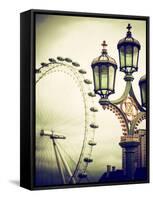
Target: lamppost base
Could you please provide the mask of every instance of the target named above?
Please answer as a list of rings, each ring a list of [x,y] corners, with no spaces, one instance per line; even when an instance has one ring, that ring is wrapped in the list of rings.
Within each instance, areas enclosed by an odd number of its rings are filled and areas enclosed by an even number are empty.
[[[122,170],[124,170],[125,174],[129,180],[130,180],[134,179],[136,168],[136,164],[135,155],[137,148],[139,145],[140,144],[139,137],[134,135],[125,135],[127,136],[122,136],[121,138],[121,142],[119,144],[124,150],[125,148],[125,162],[123,166],[124,166],[126,167]]]

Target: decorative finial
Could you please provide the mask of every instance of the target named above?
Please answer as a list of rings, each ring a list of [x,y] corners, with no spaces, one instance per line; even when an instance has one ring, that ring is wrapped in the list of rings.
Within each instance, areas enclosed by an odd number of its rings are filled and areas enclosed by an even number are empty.
[[[128,23],[127,30],[128,30],[127,33],[127,37],[131,37],[132,35],[131,30],[132,26],[129,24]]]
[[[127,27],[128,31],[130,31],[132,27],[129,23]]]
[[[105,39],[101,45],[103,47],[102,52],[102,54],[107,54],[107,49],[105,48],[109,45],[107,45]]]

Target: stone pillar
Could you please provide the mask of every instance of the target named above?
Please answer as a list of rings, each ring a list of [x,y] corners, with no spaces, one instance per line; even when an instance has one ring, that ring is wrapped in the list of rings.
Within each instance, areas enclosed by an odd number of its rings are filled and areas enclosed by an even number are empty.
[[[139,167],[146,167],[146,130],[142,129],[138,129],[136,133],[137,133],[140,139],[140,145],[138,149],[139,149],[139,155],[138,153],[139,159]]]
[[[119,144],[123,149],[124,147],[125,155],[125,165],[122,166],[125,166],[125,169],[123,169],[125,173],[126,176],[129,180],[134,179],[134,175],[136,170],[137,165],[136,162],[136,152],[138,145],[139,147],[140,141],[139,143],[139,138],[138,136],[130,135],[126,135],[121,137],[121,142]]]
[[[116,167],[114,166],[112,166],[112,171],[113,173],[116,169]]]

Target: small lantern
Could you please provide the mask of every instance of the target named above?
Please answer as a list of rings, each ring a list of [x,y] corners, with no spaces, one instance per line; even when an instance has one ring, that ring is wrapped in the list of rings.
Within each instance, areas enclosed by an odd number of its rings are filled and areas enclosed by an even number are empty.
[[[106,47],[107,45],[105,41],[103,41],[102,47],[103,45],[102,53],[99,57],[94,59],[91,66],[92,66],[93,72],[94,85],[94,89],[95,93],[100,95],[101,97],[101,99],[105,99],[106,100],[110,94],[114,93],[115,79],[117,66],[116,61],[107,54],[107,50]]]
[[[128,29],[126,37],[120,40],[118,43],[117,47],[119,52],[120,70],[121,71],[126,73],[126,75],[130,75],[134,72],[138,70],[138,63],[139,55],[139,51],[141,47],[139,41],[133,38],[130,29],[132,28],[130,24],[128,24],[127,29]]]
[[[146,77],[144,74],[143,78],[142,76],[139,82],[140,90],[141,98],[142,106],[145,107],[146,107]]]

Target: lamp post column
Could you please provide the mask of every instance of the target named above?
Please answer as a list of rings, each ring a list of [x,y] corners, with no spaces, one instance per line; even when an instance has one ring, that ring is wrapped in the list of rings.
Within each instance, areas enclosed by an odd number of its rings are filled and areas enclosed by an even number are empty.
[[[121,147],[125,149],[125,160],[124,169],[123,169],[126,176],[128,180],[134,179],[135,172],[137,167],[136,158],[136,151],[140,143],[139,141],[139,137],[137,136],[130,135],[126,135],[121,137],[121,140],[119,144]]]
[[[119,53],[120,71],[125,73],[124,79],[126,82],[126,86],[124,91],[121,97],[116,100],[111,101],[107,98],[115,92],[115,80],[117,67],[117,63],[113,58],[108,55],[106,47],[107,45],[105,41],[103,41],[103,47],[101,55],[93,60],[91,65],[93,72],[94,88],[94,92],[100,96],[100,101],[98,102],[102,105],[103,109],[108,108],[112,108],[109,110],[114,112],[118,117],[122,126],[123,135],[119,144],[123,150],[123,169],[127,180],[131,180],[134,179],[138,161],[137,162],[136,156],[138,148],[140,144],[140,140],[139,136],[135,134],[135,129],[137,126],[138,119],[142,118],[145,115],[142,113],[146,111],[142,108],[146,106],[146,80],[145,76],[141,78],[139,82],[142,101],[142,107],[138,102],[133,91],[132,84],[133,79],[134,81],[133,73],[138,71],[138,67],[139,53],[141,46],[138,40],[134,39],[132,36],[131,29],[132,27],[129,23],[127,27],[128,30],[125,37],[120,40],[117,45],[118,51]]]

